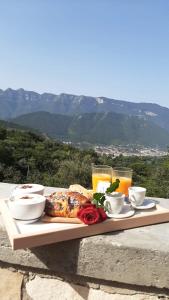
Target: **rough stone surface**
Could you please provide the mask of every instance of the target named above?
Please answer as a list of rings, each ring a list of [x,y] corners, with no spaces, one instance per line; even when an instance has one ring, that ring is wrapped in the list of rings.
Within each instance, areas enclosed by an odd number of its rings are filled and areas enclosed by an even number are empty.
[[[25,250],[12,251],[5,231],[1,229],[0,234],[0,261],[15,265],[19,265],[23,267],[34,268],[36,273],[37,268],[43,271],[55,272],[57,274],[72,274],[92,278],[114,282],[118,282],[127,284],[145,286],[153,286],[159,288],[169,288],[169,279],[168,275],[169,265],[169,223],[156,225],[105,234],[82,239],[69,241]],[[11,186],[7,184],[0,184],[0,197],[8,196]],[[162,198],[161,203],[169,207],[169,200]],[[47,188],[46,193],[52,192],[53,188]]]
[[[114,285],[112,284],[113,285],[100,284],[100,290],[110,294],[127,295],[131,297],[132,297],[135,295],[139,295],[147,297],[147,296],[151,297],[154,296],[158,296],[158,299],[169,299],[169,293],[167,293],[167,290],[161,290],[154,288],[149,288],[141,287],[143,288],[138,288],[138,286],[124,285],[114,283]]]
[[[94,278],[139,285],[152,286],[160,288],[164,287],[169,288],[169,279],[168,275],[169,265],[169,252],[163,250],[162,248],[161,251],[139,248],[131,246],[125,246],[121,243],[116,242],[117,238],[113,234],[92,237],[81,240],[77,240],[50,245],[32,249],[30,250],[19,250],[15,252],[12,252],[7,238],[5,232],[1,232],[0,243],[1,248],[0,255],[0,260],[13,264],[52,271],[58,273],[69,273]],[[132,233],[131,233],[135,241],[137,241],[138,237]],[[125,233],[119,233],[119,238],[125,235]],[[157,228],[160,225],[152,226]]]
[[[84,287],[72,284],[54,279],[47,279],[36,276],[35,280],[29,281],[26,285],[26,289],[29,296],[34,300],[41,300],[45,299],[45,300],[49,299],[51,300],[60,299],[64,300],[65,299],[72,299],[72,300],[76,299],[80,300],[87,299],[88,294],[90,290],[86,287]]]
[[[27,294],[26,289],[23,289],[22,292],[22,296],[21,300],[32,300],[32,298]],[[47,300],[47,299],[46,298],[46,300]]]
[[[131,300],[131,296],[133,300],[154,300],[159,299],[157,295],[139,294],[133,294],[132,296],[127,294],[119,294],[117,293],[111,294],[105,291],[96,289],[89,289],[89,288],[53,279],[46,279],[36,276],[35,280],[29,281],[26,285],[26,289],[29,296],[34,300],[69,300],[67,299],[76,300],[101,300],[99,299],[106,300]]]
[[[14,272],[4,269],[0,269],[0,299],[3,300],[20,300],[21,298],[21,288],[23,277],[20,273]]]
[[[129,295],[133,295],[137,293],[139,293],[132,289],[123,288],[111,286],[101,284],[100,286],[100,290],[101,290],[108,293],[115,294],[122,294]]]
[[[151,295],[138,294],[134,295],[127,295],[113,294],[109,294],[103,291],[97,290],[90,290],[89,295],[89,297],[84,300],[88,300],[121,300],[155,300],[159,299],[158,296],[154,295],[151,296]]]

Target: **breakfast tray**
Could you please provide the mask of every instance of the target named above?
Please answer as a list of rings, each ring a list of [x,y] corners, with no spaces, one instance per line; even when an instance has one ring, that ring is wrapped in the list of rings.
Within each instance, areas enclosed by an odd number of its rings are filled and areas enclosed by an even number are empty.
[[[0,209],[2,216],[10,241],[13,250],[25,248],[29,248],[53,243],[63,241],[95,235],[110,232],[132,228],[155,224],[160,223],[169,222],[169,199],[161,199],[163,200],[162,204],[159,198],[158,204],[156,204],[156,208],[144,211],[136,211],[135,215],[131,217],[124,219],[108,219],[102,223],[97,224],[93,225],[77,224],[53,223],[45,223],[39,220],[38,222],[31,224],[23,224],[22,222],[14,220],[11,215],[8,206],[8,200],[0,199]]]

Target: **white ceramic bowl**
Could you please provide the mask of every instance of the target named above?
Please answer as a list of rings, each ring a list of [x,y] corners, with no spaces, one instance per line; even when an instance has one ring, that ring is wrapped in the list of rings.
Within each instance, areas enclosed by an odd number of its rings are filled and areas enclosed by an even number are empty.
[[[21,195],[29,194],[31,193],[43,195],[44,191],[44,186],[39,184],[20,184],[22,185],[18,185],[13,189],[12,194],[12,196]]]
[[[45,208],[45,205],[46,199],[44,196],[36,194],[26,194],[24,195],[19,195],[15,196],[8,201],[8,205],[11,212],[13,218],[20,220],[34,220],[40,218]]]

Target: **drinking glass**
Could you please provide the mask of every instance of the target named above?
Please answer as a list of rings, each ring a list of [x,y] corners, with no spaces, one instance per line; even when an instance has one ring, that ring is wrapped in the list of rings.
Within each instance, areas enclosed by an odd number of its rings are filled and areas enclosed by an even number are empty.
[[[110,186],[112,179],[112,168],[111,166],[103,165],[92,165],[92,180],[93,192],[105,192],[108,187]]]
[[[121,180],[120,181],[119,188],[115,191],[125,194],[126,198],[128,195],[128,188],[131,187],[132,181],[132,169],[123,167],[116,167],[112,169],[112,182],[113,182],[117,179]]]

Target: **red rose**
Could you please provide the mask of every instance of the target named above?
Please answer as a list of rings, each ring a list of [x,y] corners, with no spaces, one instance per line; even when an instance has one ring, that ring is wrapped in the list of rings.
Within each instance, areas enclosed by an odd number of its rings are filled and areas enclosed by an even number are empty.
[[[84,223],[88,225],[90,225],[98,223],[104,221],[107,217],[103,209],[104,208],[96,208],[96,206],[92,204],[87,204],[89,205],[84,205],[86,206],[78,211],[77,217]]]

